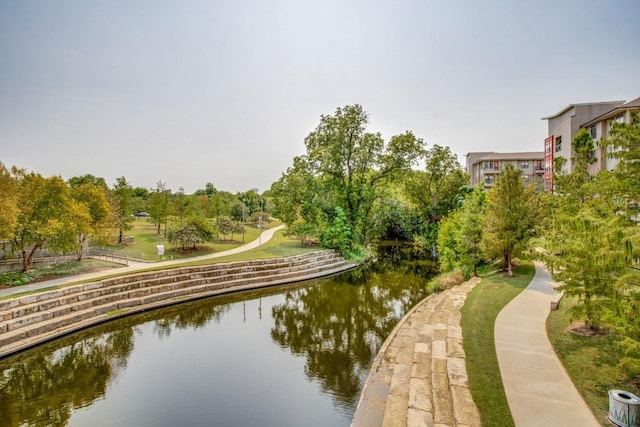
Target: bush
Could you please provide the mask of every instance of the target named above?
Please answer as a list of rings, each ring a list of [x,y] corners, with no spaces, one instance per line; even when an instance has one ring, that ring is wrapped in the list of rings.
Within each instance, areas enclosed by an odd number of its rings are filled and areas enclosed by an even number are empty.
[[[435,292],[440,292],[462,283],[466,280],[462,270],[461,269],[457,269],[452,271],[440,274],[429,281],[428,288]]]

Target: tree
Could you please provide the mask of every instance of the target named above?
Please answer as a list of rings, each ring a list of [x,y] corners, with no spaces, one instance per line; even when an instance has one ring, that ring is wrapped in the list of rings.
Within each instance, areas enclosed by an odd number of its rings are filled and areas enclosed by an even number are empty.
[[[296,157],[293,162],[293,166],[288,168],[287,172],[283,174],[279,180],[273,184],[270,191],[274,204],[274,210],[273,214],[287,225],[287,234],[300,238],[303,245],[306,241],[319,239],[323,229],[327,226],[328,222],[326,212],[330,207],[323,194],[323,190],[319,182],[311,173],[305,157]]]
[[[190,216],[182,221],[178,221],[170,225],[167,231],[167,240],[173,245],[179,245],[184,252],[189,248],[195,250],[198,244],[211,240],[214,234],[214,231],[208,221],[201,217],[197,216]]]
[[[112,216],[111,208],[108,202],[108,189],[103,180],[80,180],[71,178],[68,182],[70,186],[70,194],[73,200],[80,205],[74,208],[74,213],[75,223],[77,227],[76,234],[77,247],[76,251],[78,261],[82,261],[83,249],[91,237],[99,241],[103,241],[107,240],[108,233]]]
[[[19,194],[18,196],[18,182],[15,174],[8,170],[2,162],[0,162],[0,239],[12,239],[15,231],[20,210],[18,207]]]
[[[492,257],[502,257],[505,269],[509,277],[513,276],[512,260],[524,250],[529,239],[533,234],[535,225],[537,220],[535,198],[535,188],[532,184],[525,188],[522,177],[522,172],[514,168],[512,164],[507,164],[500,172],[496,180],[495,186],[490,189],[487,196],[486,214],[483,226],[483,246],[487,254]]]
[[[169,192],[166,188],[165,183],[158,181],[155,188],[150,194],[149,201],[149,213],[157,228],[157,234],[160,235],[161,231],[161,225],[165,224],[165,232],[167,227],[167,220],[169,204]]]
[[[371,232],[372,216],[372,209],[377,196],[376,190],[385,180],[397,177],[416,163],[424,152],[424,142],[409,132],[393,136],[386,145],[379,133],[367,133],[368,115],[359,104],[336,109],[333,115],[321,116],[320,125],[305,138],[307,155],[300,158],[294,170],[298,173],[297,180],[311,177],[315,182],[320,198],[315,197],[317,203],[323,200],[327,202],[329,209],[324,210],[324,219],[315,224],[326,223],[333,217],[335,207],[342,207],[347,223],[352,231],[352,238],[355,244],[366,244],[374,238]],[[274,202],[278,203],[278,198],[274,194]]]
[[[235,227],[233,220],[231,218],[224,216],[216,218],[216,228],[219,232],[223,234],[223,239],[226,240],[226,235],[233,234]]]
[[[588,326],[594,328],[607,328],[618,332],[631,341],[640,339],[640,322],[635,322],[636,303],[639,293],[635,290],[640,280],[640,234],[637,223],[636,197],[640,194],[634,184],[639,183],[640,169],[637,165],[640,143],[640,127],[636,119],[631,125],[616,124],[603,145],[614,148],[613,155],[620,160],[613,172],[602,171],[595,176],[588,175],[587,167],[592,161],[591,150],[593,145],[589,133],[581,132],[574,139],[572,163],[576,166],[570,174],[558,174],[556,182],[556,196],[551,201],[550,218],[546,226],[544,243],[546,251],[545,261],[559,281],[563,281],[563,288],[568,295],[576,295],[580,300],[573,314],[584,319]],[[640,343],[636,352],[640,354]]]
[[[115,226],[118,230],[118,243],[122,245],[123,239],[124,231],[131,229],[131,223],[133,220],[132,201],[133,187],[127,182],[126,178],[122,176],[117,178],[112,190],[112,203],[114,215],[114,220]]]
[[[469,180],[468,176],[462,169],[455,155],[451,151],[449,147],[443,147],[436,145],[425,153],[425,171],[414,171],[409,174],[404,186],[406,193],[411,201],[416,204],[424,219],[419,232],[427,237],[427,241],[435,248],[438,230],[438,224],[441,218],[456,207],[461,190]]]
[[[602,143],[607,148],[610,153],[610,157],[618,160],[615,170],[615,175],[617,179],[617,194],[629,202],[638,202],[640,199],[640,162],[637,160],[640,159],[640,113],[634,113],[630,124],[626,123],[615,123],[606,138]]]
[[[75,232],[78,228],[78,220],[85,216],[80,213],[80,207],[72,200],[67,184],[58,176],[44,178],[39,174],[14,168],[12,172],[18,181],[17,186],[18,204],[20,208],[12,235],[12,246],[21,253],[23,265],[22,271],[26,272],[30,267],[34,256],[37,251],[46,248],[54,250],[69,250],[75,247]]]
[[[481,252],[482,233],[486,200],[486,192],[481,188],[475,188],[465,199],[460,208],[451,212],[440,221],[438,239],[438,252],[442,271],[449,271],[460,267],[467,278],[473,272],[473,276],[477,276],[477,266],[481,258]]]

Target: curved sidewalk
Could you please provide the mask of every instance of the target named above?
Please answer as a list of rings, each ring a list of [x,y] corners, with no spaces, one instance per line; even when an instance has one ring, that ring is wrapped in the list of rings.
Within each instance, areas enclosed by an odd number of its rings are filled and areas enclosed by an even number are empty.
[[[151,268],[182,264],[189,262],[216,258],[235,254],[259,247],[263,243],[269,241],[277,231],[285,228],[285,225],[281,225],[262,232],[262,236],[244,245],[229,250],[186,259],[164,261],[149,263],[130,261],[127,266],[109,271],[100,271],[91,273],[87,273],[55,279],[4,289],[0,289],[0,297],[12,295],[55,286],[68,284],[84,280],[97,279],[116,274],[121,274],[123,275]]]
[[[509,405],[516,427],[543,426],[578,426],[583,427],[600,426],[575,387],[555,353],[547,336],[546,321],[552,301],[558,301],[559,295],[554,289],[557,285],[541,263],[535,263],[536,273],[528,287],[502,309],[495,321],[495,345],[502,378]]]

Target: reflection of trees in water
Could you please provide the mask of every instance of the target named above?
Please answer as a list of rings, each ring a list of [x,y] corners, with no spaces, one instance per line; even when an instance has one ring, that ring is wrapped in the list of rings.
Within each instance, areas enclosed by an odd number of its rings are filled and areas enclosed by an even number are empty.
[[[380,272],[380,265],[356,270],[331,281],[323,282],[316,286],[287,292],[283,303],[272,308],[274,323],[271,333],[272,337],[277,343],[306,358],[306,375],[310,378],[319,380],[324,390],[332,394],[340,406],[353,406],[360,392],[360,381],[366,374],[371,362],[384,340],[403,315],[420,300],[426,296],[424,275],[415,266],[407,265],[395,252],[390,263],[385,257],[381,268],[388,268],[386,272]]]
[[[176,306],[174,310],[164,311],[161,318],[155,319],[154,332],[161,338],[169,337],[173,329],[184,329],[189,328],[198,329],[204,327],[212,320],[219,323],[223,316],[230,310],[231,304],[222,304],[218,303],[214,304],[200,304],[192,307]]]
[[[9,359],[10,367],[5,367],[6,363],[0,364],[0,424],[9,426],[26,424],[31,425],[63,426],[68,422],[72,409],[82,407],[105,395],[107,387],[122,367],[126,366],[126,362],[133,348],[133,339],[134,329],[130,327],[116,331],[100,334],[53,351],[32,351],[27,354]]]

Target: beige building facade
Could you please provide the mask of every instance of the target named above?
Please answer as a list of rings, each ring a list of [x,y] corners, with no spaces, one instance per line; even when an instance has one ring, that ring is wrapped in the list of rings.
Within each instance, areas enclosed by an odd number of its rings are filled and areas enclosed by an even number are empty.
[[[555,114],[541,119],[548,121],[548,135],[544,142],[544,182],[545,190],[550,191],[553,187],[553,167],[555,159],[560,157],[566,159],[564,172],[571,173],[573,169],[571,158],[573,157],[572,146],[573,139],[581,129],[585,129],[591,134],[596,146],[594,154],[596,162],[590,166],[590,173],[596,173],[601,170],[612,170],[615,166],[616,159],[612,159],[609,152],[598,144],[607,135],[614,123],[619,122],[631,123],[632,113],[640,111],[640,97],[632,101],[613,101],[577,104],[571,104]]]
[[[544,152],[520,152],[508,153],[486,152],[475,152],[466,154],[466,170],[470,177],[471,185],[476,185],[481,184],[486,188],[492,187],[495,183],[496,178],[502,167],[507,164],[511,164],[517,169],[522,171],[525,184],[535,182],[542,185],[544,173]]]

